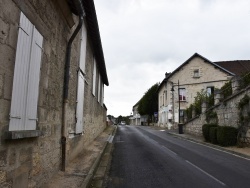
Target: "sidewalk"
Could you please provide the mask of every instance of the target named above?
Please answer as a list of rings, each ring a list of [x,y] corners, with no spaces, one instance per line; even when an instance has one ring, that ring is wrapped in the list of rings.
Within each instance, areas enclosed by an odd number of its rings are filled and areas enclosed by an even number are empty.
[[[44,188],[77,188],[82,187],[80,188],[85,188],[89,186],[90,182],[93,177],[96,170],[100,162],[102,156],[109,142],[108,142],[114,133],[116,129],[116,126],[108,126],[88,147],[88,148],[84,150],[82,155],[80,155],[75,159],[68,164],[66,168],[65,172],[59,171],[47,184],[42,186]]]
[[[166,130],[167,133],[177,137],[183,139],[189,140],[194,142],[209,146],[210,147],[220,150],[234,154],[245,158],[250,159],[250,148],[248,147],[240,148],[236,146],[224,147],[223,147],[206,142],[202,136],[198,136],[189,134],[180,134],[179,135],[178,130]]]

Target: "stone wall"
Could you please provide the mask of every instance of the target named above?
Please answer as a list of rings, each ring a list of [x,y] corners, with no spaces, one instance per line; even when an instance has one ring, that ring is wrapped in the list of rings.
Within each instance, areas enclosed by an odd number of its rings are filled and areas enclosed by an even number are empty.
[[[246,95],[250,96],[250,87],[248,87],[238,92],[237,92],[225,100],[216,105],[210,109],[208,110],[212,110],[212,111],[217,113],[218,119],[218,124],[221,126],[231,126],[237,128],[239,127],[239,115],[238,105],[241,99]],[[206,120],[206,113],[204,113],[194,118],[188,122],[184,125],[184,129],[185,133],[188,133],[197,135],[201,136],[202,134],[202,125],[207,123]]]
[[[63,100],[64,68],[65,62],[67,41],[76,27],[71,25],[78,22],[78,18],[69,12],[68,17],[65,16],[69,10],[65,1],[60,1],[60,6],[65,6],[63,9],[59,7],[58,1],[51,0],[35,1],[1,0],[0,5],[0,95],[0,187],[39,187],[61,169],[61,143]],[[19,20],[21,11],[26,15],[28,19],[32,22],[43,37],[43,46],[40,75],[38,109],[38,116],[37,129],[43,131],[43,136],[38,137],[13,140],[6,140],[4,132],[8,130],[9,124],[9,117],[11,101],[13,76],[14,72]],[[70,137],[70,132],[74,131],[76,119],[77,76],[80,46],[80,34],[78,34],[74,41],[72,46],[69,91],[69,103],[67,111],[66,133],[67,137],[67,162],[68,162],[82,152],[86,146],[98,136],[103,131],[106,126],[106,109],[97,102],[97,98],[92,95],[93,52],[91,45],[91,41],[88,40],[87,47],[85,86],[84,121],[84,134]]]

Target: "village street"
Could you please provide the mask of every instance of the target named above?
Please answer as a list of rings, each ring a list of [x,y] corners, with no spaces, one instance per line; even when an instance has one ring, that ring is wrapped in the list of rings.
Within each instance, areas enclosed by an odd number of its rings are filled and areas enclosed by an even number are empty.
[[[143,126],[118,126],[116,135],[113,141],[114,147],[111,166],[109,174],[108,183],[107,187],[125,187],[123,188],[134,187],[138,188],[141,187],[196,187],[242,187],[240,188],[249,187],[250,167],[250,162],[247,158],[236,156],[232,154],[200,144],[186,140],[180,139],[168,134],[165,130],[155,129]]]

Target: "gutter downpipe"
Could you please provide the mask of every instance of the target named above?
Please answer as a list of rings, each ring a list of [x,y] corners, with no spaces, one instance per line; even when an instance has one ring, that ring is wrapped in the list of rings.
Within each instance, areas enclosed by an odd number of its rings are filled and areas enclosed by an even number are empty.
[[[66,113],[68,106],[68,99],[69,81],[70,67],[71,49],[72,43],[76,36],[80,30],[82,26],[83,22],[84,11],[82,5],[81,0],[75,0],[76,4],[80,4],[79,21],[77,26],[75,30],[69,40],[67,45],[66,54],[66,58],[64,76],[64,80],[63,99],[63,103],[62,122],[62,127],[61,132],[62,138],[61,136],[62,152],[62,171],[65,171],[66,163],[66,121],[67,121],[66,116],[67,113]]]

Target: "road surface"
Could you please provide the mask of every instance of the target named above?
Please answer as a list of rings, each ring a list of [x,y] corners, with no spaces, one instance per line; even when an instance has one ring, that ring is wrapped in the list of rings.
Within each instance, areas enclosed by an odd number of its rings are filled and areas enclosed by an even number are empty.
[[[109,174],[109,180],[107,186],[109,188],[172,188],[170,187],[179,188],[217,188],[224,187],[241,188],[250,187],[250,163],[249,159],[245,159],[222,151],[189,141],[174,137],[163,130],[156,130],[149,127],[141,126],[118,126],[117,132],[113,141],[114,147],[111,166]]]

